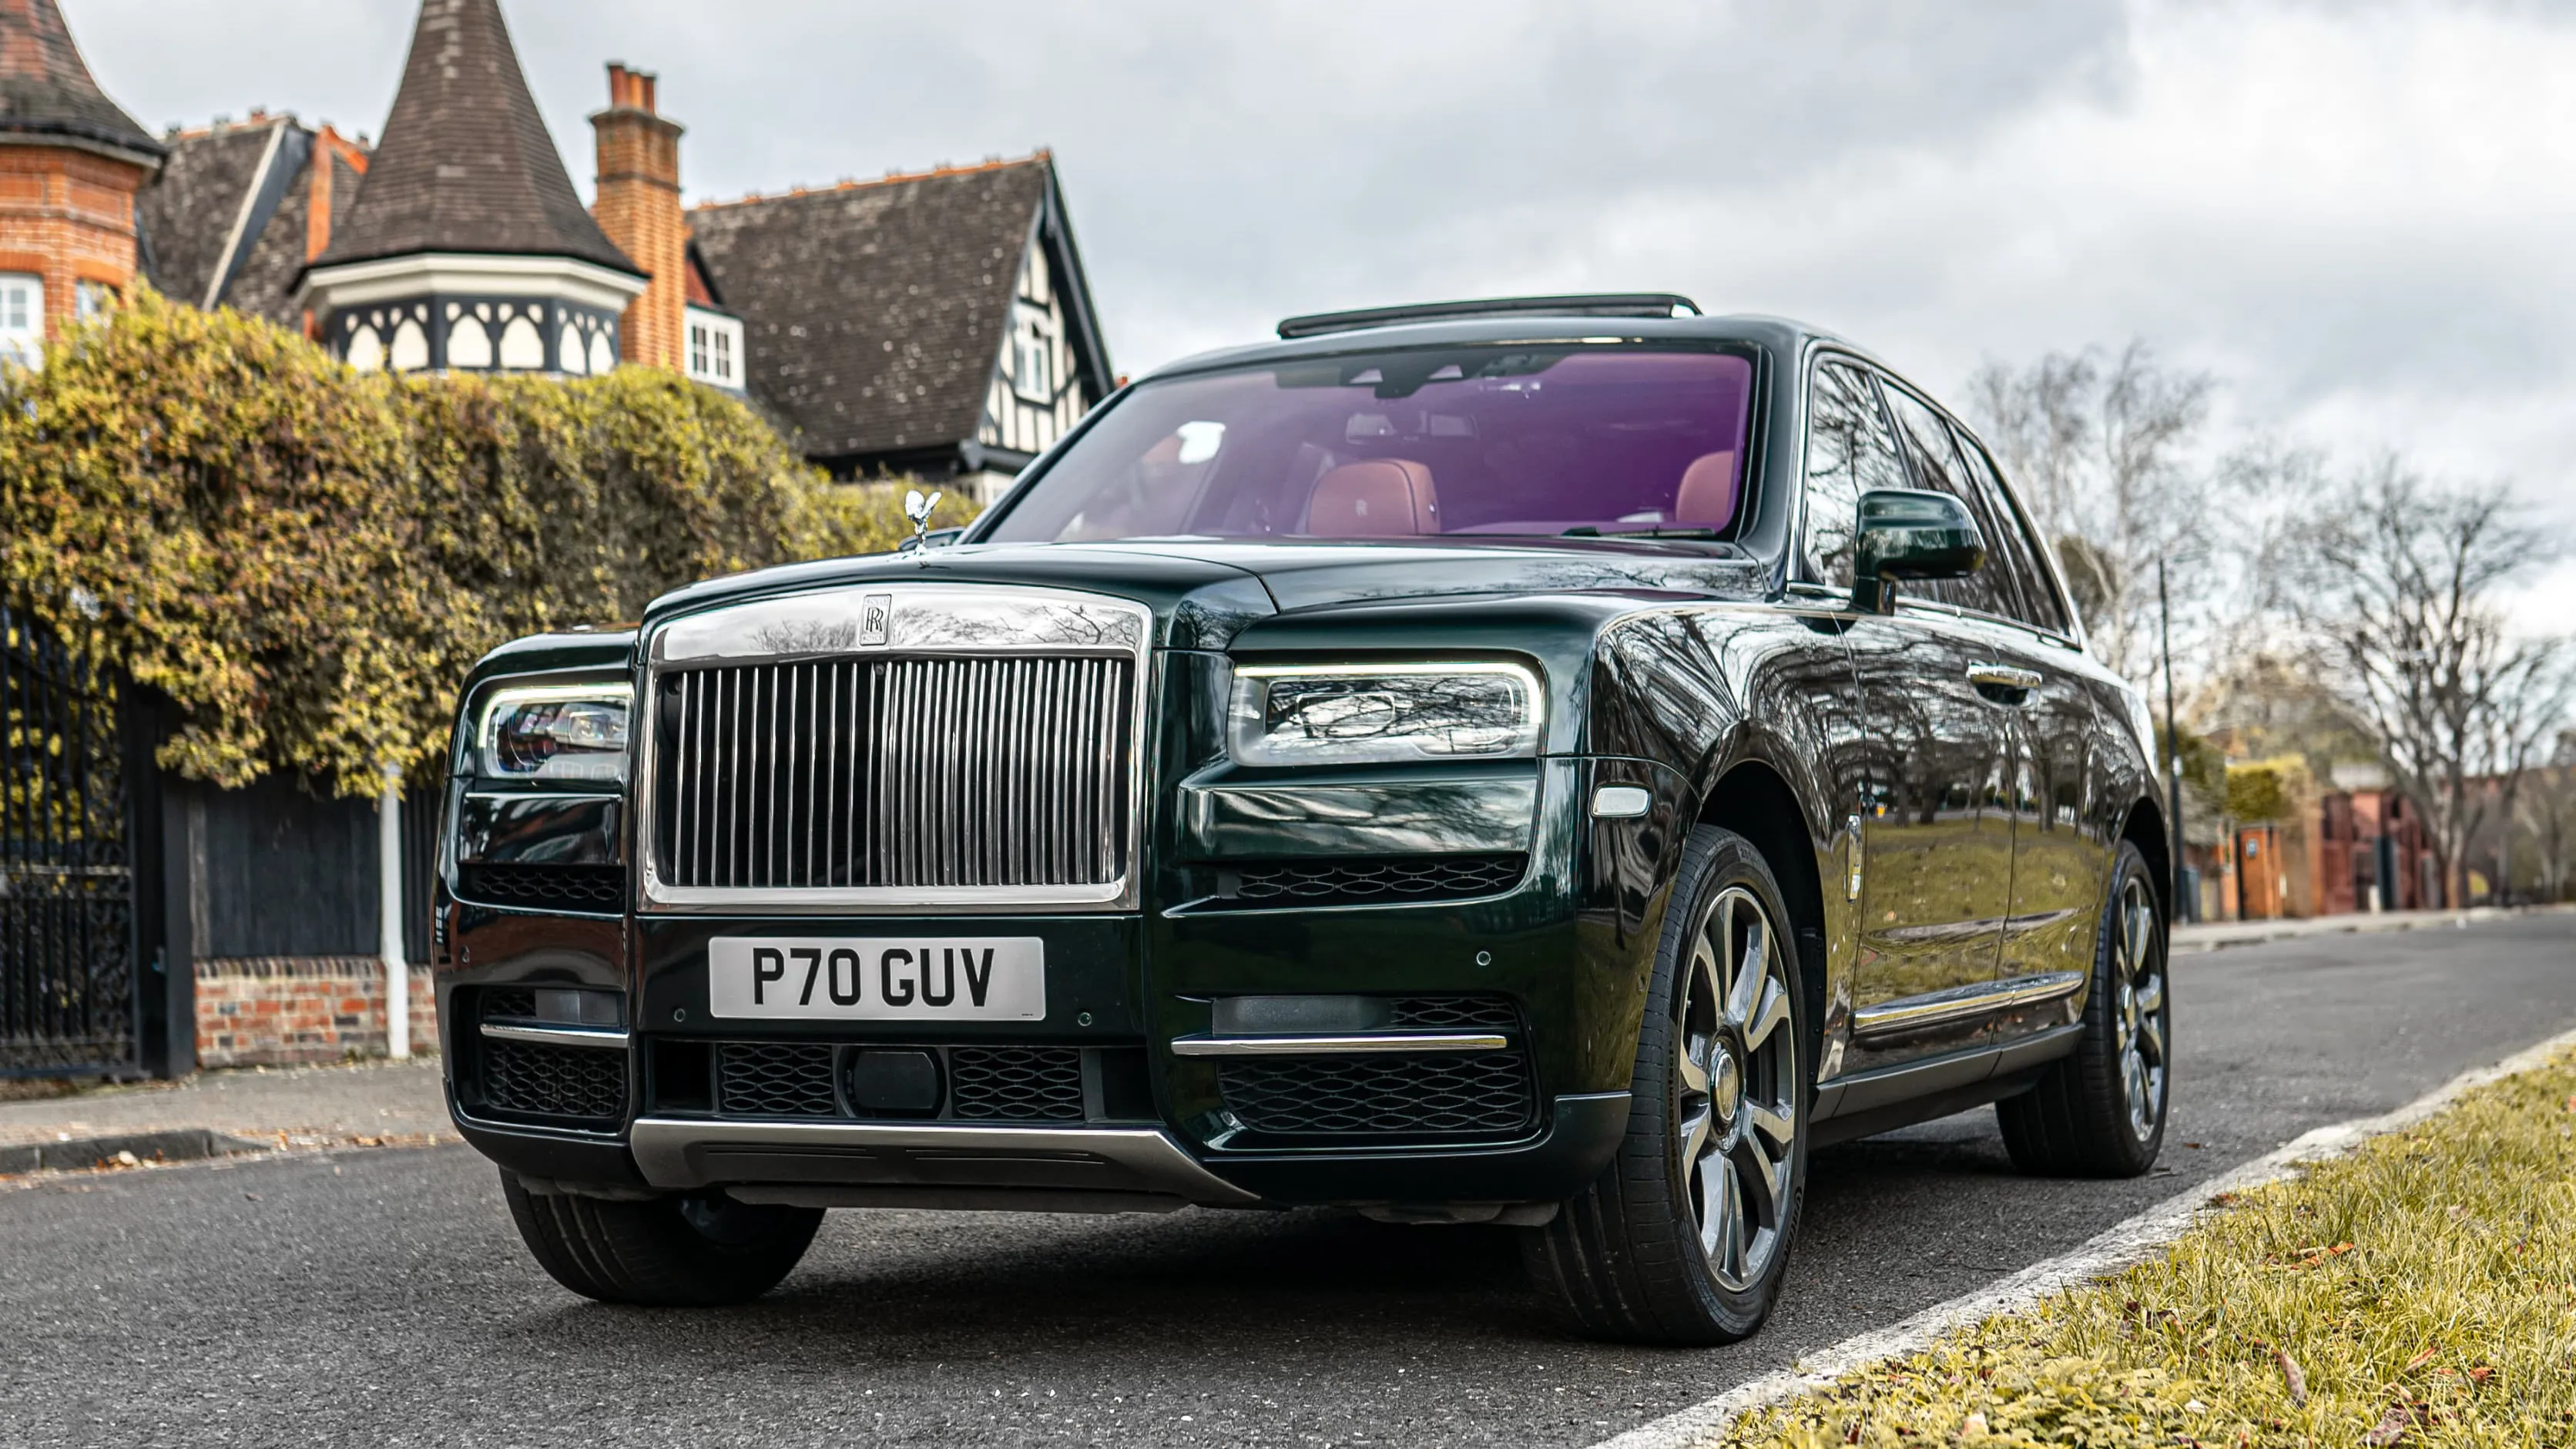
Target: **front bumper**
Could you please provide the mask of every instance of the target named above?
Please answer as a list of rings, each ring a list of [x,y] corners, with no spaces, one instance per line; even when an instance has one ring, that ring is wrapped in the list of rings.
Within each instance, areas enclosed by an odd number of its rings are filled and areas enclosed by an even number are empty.
[[[627,991],[626,1111],[589,1132],[508,1120],[451,1083],[451,1105],[467,1140],[514,1173],[611,1191],[723,1191],[760,1200],[845,1205],[1143,1210],[1199,1205],[1555,1202],[1582,1192],[1611,1160],[1628,1125],[1627,1084],[1662,901],[1656,880],[1673,828],[1670,781],[1646,820],[1581,821],[1571,806],[1601,780],[1645,780],[1647,768],[1627,762],[1550,760],[1525,876],[1501,895],[1437,904],[1214,910],[1183,905],[1133,914],[1010,917],[1008,931],[1044,937],[1048,974],[1046,1018],[1025,1023],[747,1022],[711,1016],[706,947],[719,934],[976,937],[997,931],[993,917],[870,919],[632,916],[575,921],[445,902],[456,950],[439,974],[451,1072],[474,1072],[473,989],[552,976]],[[1213,1002],[1228,995],[1303,994],[1451,995],[1509,1002],[1519,1018],[1511,1048],[1524,1058],[1530,1111],[1510,1130],[1294,1139],[1247,1129],[1227,1099],[1229,1058],[1196,1050],[1213,1033]],[[729,1117],[712,1101],[678,1110],[655,1080],[675,1046],[702,1053],[751,1038],[812,1049],[1026,1047],[1081,1055],[1093,1084],[1105,1055],[1137,1061],[1141,1096],[1105,1113],[1094,1089],[1080,1123],[1003,1125],[954,1121],[767,1121]]]

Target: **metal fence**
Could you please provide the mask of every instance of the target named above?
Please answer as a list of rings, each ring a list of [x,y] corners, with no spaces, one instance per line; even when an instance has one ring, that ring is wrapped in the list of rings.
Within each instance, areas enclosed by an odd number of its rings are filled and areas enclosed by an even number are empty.
[[[127,1073],[140,1069],[146,1001],[140,935],[139,845],[152,775],[148,753],[138,754],[130,695],[115,675],[19,613],[0,606],[0,1075]]]

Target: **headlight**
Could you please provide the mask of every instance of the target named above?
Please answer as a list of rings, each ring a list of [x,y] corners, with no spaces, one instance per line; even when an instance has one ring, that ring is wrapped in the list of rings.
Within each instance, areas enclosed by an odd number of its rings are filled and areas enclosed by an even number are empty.
[[[1236,671],[1230,710],[1230,755],[1244,765],[1330,765],[1535,756],[1542,712],[1540,685],[1531,670],[1512,664],[1454,663],[1320,666],[1240,666]]]
[[[484,700],[477,735],[477,773],[482,779],[500,781],[623,781],[627,751],[630,692],[623,687],[596,685],[560,685],[503,688]]]

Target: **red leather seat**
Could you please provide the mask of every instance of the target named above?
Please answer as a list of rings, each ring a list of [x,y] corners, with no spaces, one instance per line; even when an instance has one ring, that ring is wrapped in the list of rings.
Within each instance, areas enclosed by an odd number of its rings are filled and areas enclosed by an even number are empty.
[[[1687,467],[1677,490],[1672,515],[1674,523],[1719,528],[1733,521],[1740,490],[1735,451],[1705,453]]]
[[[1351,463],[1329,470],[1317,482],[1310,497],[1306,533],[1313,536],[1353,538],[1430,535],[1439,533],[1436,492],[1430,470],[1419,462],[1402,459],[1382,459]]]

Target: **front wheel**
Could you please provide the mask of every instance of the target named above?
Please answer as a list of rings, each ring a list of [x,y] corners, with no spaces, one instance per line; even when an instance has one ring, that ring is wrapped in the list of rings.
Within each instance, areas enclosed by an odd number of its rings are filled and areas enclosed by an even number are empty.
[[[1524,1240],[1532,1281],[1579,1330],[1601,1337],[1644,1343],[1707,1344],[1740,1340],[1762,1326],[1778,1294],[1802,1202],[1810,1089],[1807,1011],[1793,933],[1773,873],[1751,842],[1727,830],[1700,826],[1690,837],[1658,954],[1632,1075],[1632,1115],[1622,1148],[1597,1182]]]
[[[547,1273],[573,1292],[604,1302],[646,1305],[720,1305],[746,1302],[774,1288],[801,1259],[823,1219],[822,1209],[743,1204],[718,1194],[630,1201],[530,1192],[513,1173],[501,1171],[504,1194],[525,1243]]]
[[[2167,1116],[2172,1038],[2166,939],[2149,865],[2135,845],[2121,844],[2109,896],[2097,934],[2096,959],[2076,1052],[2052,1065],[2032,1090],[1996,1104],[1999,1123],[2009,1154],[2022,1171],[2042,1175],[2117,1178],[2146,1174],[2159,1154]]]

